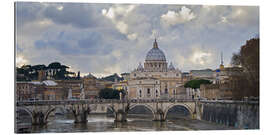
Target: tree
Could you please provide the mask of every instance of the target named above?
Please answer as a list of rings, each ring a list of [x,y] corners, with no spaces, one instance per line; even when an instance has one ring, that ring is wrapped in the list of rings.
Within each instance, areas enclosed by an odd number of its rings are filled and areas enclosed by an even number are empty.
[[[77,78],[79,81],[80,77],[80,71],[78,71]]]
[[[54,63],[50,63],[48,66],[48,68],[53,69],[60,69],[61,68],[61,64],[58,62],[53,62]]]
[[[244,69],[243,73],[242,78],[238,78],[241,80],[245,80],[246,79],[245,85],[247,85],[248,86],[245,93],[241,96],[251,96],[258,97],[259,95],[259,38],[253,38],[249,40],[247,40],[245,45],[241,46],[240,50],[238,53],[234,53],[231,60],[231,64],[234,66],[240,66]]]
[[[195,80],[191,80],[186,83],[185,83],[184,87],[187,88],[191,88],[195,89],[200,88],[200,85],[203,84],[211,84],[212,82],[208,80],[201,79],[197,79]]]
[[[119,99],[120,97],[120,91],[119,91],[115,89],[107,88],[103,88],[105,89],[101,89],[99,92],[99,97],[103,99]]]
[[[46,76],[50,76],[55,79],[61,80],[68,79],[72,79],[74,78],[68,76],[76,73],[72,72],[70,72],[65,69],[69,68],[68,66],[62,65],[58,62],[52,62],[54,63],[50,63],[48,66],[42,65],[32,65],[34,66],[28,65],[24,65],[20,67],[16,67],[17,79],[17,81],[26,81],[37,80],[38,78],[39,73],[37,73],[41,70],[47,70],[46,75]],[[76,79],[75,77],[74,79]]]
[[[52,76],[54,79],[58,79],[61,80],[66,79],[66,75],[67,75],[70,73],[65,70],[70,67],[63,65],[60,64],[62,63],[56,62],[52,62],[54,63],[50,63],[47,68],[50,70],[48,71],[52,71]]]

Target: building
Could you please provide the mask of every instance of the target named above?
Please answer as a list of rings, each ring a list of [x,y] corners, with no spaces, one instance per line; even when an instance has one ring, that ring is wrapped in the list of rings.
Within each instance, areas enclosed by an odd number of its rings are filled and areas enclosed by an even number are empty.
[[[44,100],[62,100],[67,99],[67,94],[68,90],[63,87],[62,86],[57,84],[55,81],[50,80],[47,80],[43,81],[41,86],[43,86],[43,90],[40,86],[38,90],[40,95],[44,98],[38,97]]]
[[[25,100],[34,99],[35,97],[36,87],[33,83],[25,82],[17,82],[16,85],[16,99],[19,100]]]
[[[233,77],[242,76],[243,74],[243,68],[239,67],[225,67],[217,69],[216,69],[214,73],[215,80],[214,83],[221,84],[228,82],[233,79],[231,78]]]
[[[223,57],[221,53],[221,63],[218,69],[215,70],[213,75],[215,79],[213,82],[213,84],[204,84],[200,86],[201,96],[202,98],[211,99],[231,99],[235,97],[236,96],[234,91],[236,87],[237,87],[242,84],[243,86],[243,81],[238,79],[243,75],[243,68],[239,67],[224,67],[223,62]]]
[[[192,79],[203,79],[213,81],[215,80],[214,75],[214,71],[210,69],[204,69],[202,70],[192,70],[190,71],[190,75]]]
[[[98,94],[100,90],[101,89],[106,86],[101,87],[100,88],[98,84],[97,86],[98,83],[96,82],[100,81],[94,76],[90,73],[88,75],[83,77],[82,79],[83,81],[83,85],[85,93],[85,97],[86,99],[90,99],[97,98],[98,96]]]
[[[192,78],[191,74],[187,72],[183,72],[182,75],[182,80],[183,84],[184,84],[189,81],[193,79]]]
[[[58,85],[55,81],[50,80],[46,80],[41,82],[40,81],[22,82],[17,82],[16,85],[16,90],[17,100],[61,100],[66,98],[65,95],[65,89],[63,89],[63,87]]]
[[[64,88],[62,89],[68,93],[68,92],[71,88],[72,94],[72,98],[76,98],[78,99],[80,98],[81,90],[81,86],[83,82],[82,80],[53,80],[59,85],[57,86]]]
[[[221,84],[203,84],[200,86],[201,96],[202,98],[207,99],[214,100],[221,99],[225,100],[223,99],[232,99],[233,97],[232,84],[230,83],[225,83]]]
[[[133,99],[143,99],[166,98],[171,98],[176,97],[177,91],[177,87],[179,87],[183,85],[181,75],[181,71],[173,66],[172,61],[168,67],[165,55],[161,49],[159,49],[156,39],[153,44],[153,48],[147,53],[144,64],[139,63],[138,67],[130,73],[128,77],[126,76],[123,78],[128,78],[127,82],[127,86],[128,98]]]
[[[97,98],[100,90],[106,88],[112,88],[112,86],[113,82],[103,81],[104,80],[99,80],[95,77],[89,73],[90,74],[80,79],[72,80],[47,80],[39,81],[19,82],[21,81],[16,82],[16,95],[17,100],[65,100],[69,98],[74,99],[80,99],[83,93],[85,99],[90,99]],[[41,73],[38,75],[44,76],[44,73]],[[41,78],[40,76],[38,77]]]
[[[112,87],[113,89],[120,90],[127,90],[128,85],[127,80],[122,80],[124,81],[120,81],[118,82],[113,84]]]

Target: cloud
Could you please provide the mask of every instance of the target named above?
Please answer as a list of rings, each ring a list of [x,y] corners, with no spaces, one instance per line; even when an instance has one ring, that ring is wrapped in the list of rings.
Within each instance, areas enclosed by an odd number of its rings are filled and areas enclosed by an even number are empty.
[[[191,11],[192,10],[186,7],[184,5],[179,12],[178,10],[178,12],[169,10],[166,14],[161,15],[161,20],[162,20],[164,24],[166,24],[170,26],[173,25],[180,24],[191,21],[191,20],[195,18],[197,16]]]
[[[19,67],[20,67],[27,64],[29,61],[22,56],[21,55],[17,55],[19,56],[16,56],[16,66]]]
[[[129,34],[127,35],[128,39],[133,40],[135,40],[136,39],[138,35],[135,33],[131,34]]]
[[[222,50],[224,54],[224,64],[229,63],[230,59],[232,53],[237,51],[252,35],[259,33],[259,8],[250,6],[222,6],[174,5],[140,4],[136,5],[120,4],[95,4],[73,3],[29,3],[19,2],[16,6],[16,32],[17,58],[20,64],[48,64],[52,62],[57,61],[72,67],[75,72],[80,71],[82,75],[90,72],[96,75],[106,75],[116,73],[129,72],[138,66],[139,61],[143,63],[147,52],[152,48],[154,39],[156,36],[159,47],[165,54],[168,62],[173,62],[174,66],[183,71],[188,71],[194,69],[217,68],[220,62],[219,55]]]
[[[24,25],[26,23],[42,18],[43,5],[42,7],[42,5],[38,3],[28,2],[27,3],[23,2],[16,2],[15,5],[16,15],[15,13],[16,17],[15,15],[16,23],[18,25]]]
[[[129,32],[129,28],[128,24],[124,21],[125,17],[126,17],[130,14],[129,13],[133,11],[136,6],[134,5],[116,5],[111,7],[107,10],[108,9],[102,9],[101,14],[102,12],[102,15],[111,20],[114,25],[115,25],[116,29],[118,29],[121,33],[126,35],[128,39],[133,40],[135,40],[137,36],[137,34],[135,33]]]
[[[80,28],[87,28],[96,27],[102,25],[107,25],[107,23],[103,20],[101,16],[98,15],[99,11],[98,7],[102,5],[98,4],[81,4],[65,3],[59,4],[61,3],[53,3],[55,4],[50,4],[44,9],[43,14],[45,17],[50,19],[54,22],[60,24],[71,25]],[[99,22],[98,22],[94,20],[99,20]]]
[[[212,54],[208,52],[205,52],[199,49],[194,49],[190,57],[190,61],[197,65],[199,64],[200,65],[204,65],[209,63],[212,62],[211,59]]]
[[[255,6],[253,7],[240,7],[232,8],[232,9],[231,13],[227,15],[228,21],[235,25],[239,26],[239,27],[243,26],[246,27],[252,25],[254,26],[255,25],[259,23],[259,15],[258,17],[259,12],[259,8]]]

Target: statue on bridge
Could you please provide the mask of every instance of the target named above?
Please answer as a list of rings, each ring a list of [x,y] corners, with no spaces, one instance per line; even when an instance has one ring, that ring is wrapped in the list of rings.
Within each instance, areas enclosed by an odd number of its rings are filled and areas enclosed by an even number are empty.
[[[80,99],[85,99],[85,95],[84,86],[82,82],[81,86],[80,90],[81,88]]]
[[[69,100],[72,99],[72,89],[70,87],[68,93],[68,98]]]

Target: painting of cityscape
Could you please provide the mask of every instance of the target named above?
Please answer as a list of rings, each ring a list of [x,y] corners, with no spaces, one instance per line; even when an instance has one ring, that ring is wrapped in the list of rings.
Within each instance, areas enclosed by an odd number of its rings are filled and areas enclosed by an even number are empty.
[[[16,63],[15,72],[15,133],[107,132],[148,131],[221,130],[232,130],[259,129],[259,11],[259,6],[185,5],[147,4],[77,3],[15,2],[15,59]]]

